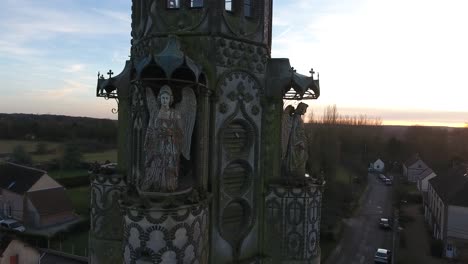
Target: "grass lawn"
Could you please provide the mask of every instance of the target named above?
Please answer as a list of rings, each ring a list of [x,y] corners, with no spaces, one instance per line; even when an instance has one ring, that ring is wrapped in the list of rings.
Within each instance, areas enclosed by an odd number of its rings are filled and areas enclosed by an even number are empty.
[[[48,171],[48,175],[55,179],[65,178],[72,177],[82,176],[86,176],[88,175],[88,171],[84,169],[74,169],[70,170],[58,170]]]
[[[117,149],[111,149],[113,150],[103,151],[105,152],[88,153],[84,153],[83,156],[83,160],[86,162],[92,162],[96,161],[100,163],[102,163],[108,160],[112,162],[117,162]]]
[[[90,201],[90,188],[89,186],[86,186],[82,187],[67,189],[68,196],[69,196],[75,209],[75,212],[80,215],[84,217],[88,217],[89,215]]]
[[[28,152],[32,152],[36,151],[37,145],[39,143],[45,143],[47,147],[47,149],[54,149],[58,148],[61,144],[62,143],[52,142],[43,141],[23,140],[0,140],[0,154],[5,154],[12,153],[13,149],[18,145],[22,145],[26,150]]]
[[[355,173],[349,170],[348,170],[342,166],[338,166],[336,173],[336,182],[347,184],[351,183],[353,178],[354,177],[356,176]]]

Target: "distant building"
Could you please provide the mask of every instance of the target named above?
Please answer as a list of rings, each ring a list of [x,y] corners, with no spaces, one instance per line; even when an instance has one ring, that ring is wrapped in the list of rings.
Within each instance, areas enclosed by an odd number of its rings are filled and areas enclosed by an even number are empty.
[[[444,255],[449,258],[455,258],[464,260],[468,260],[468,174],[465,166],[452,169],[444,175],[440,175],[429,180],[427,196],[427,205],[425,213],[425,219],[431,228],[433,237],[442,240],[444,245]]]
[[[403,165],[403,176],[407,178],[408,182],[412,182],[416,183],[422,172],[429,168],[419,157],[418,155],[415,156],[407,160]]]
[[[44,171],[11,163],[0,163],[0,214],[6,217],[12,218],[21,221],[27,227],[33,227],[38,228],[50,226],[70,221],[76,219],[71,201],[67,195],[65,188],[53,179]]]
[[[371,170],[373,171],[380,172],[384,172],[385,168],[385,164],[380,158],[378,159],[369,165],[371,165]]]
[[[427,169],[422,172],[421,173],[418,177],[417,182],[417,186],[418,190],[422,192],[422,193],[426,193],[428,188],[428,181],[438,175],[430,168],[428,167]]]
[[[0,259],[0,264],[12,264],[27,263],[50,264],[79,264],[88,263],[87,258],[73,255],[62,252],[52,250],[36,248],[29,245],[21,241],[17,240],[12,240],[2,254],[2,256]]]

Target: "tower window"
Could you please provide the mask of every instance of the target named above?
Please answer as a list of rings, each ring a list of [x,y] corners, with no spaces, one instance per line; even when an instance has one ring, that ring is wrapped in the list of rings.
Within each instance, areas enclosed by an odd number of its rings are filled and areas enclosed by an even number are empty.
[[[233,10],[233,5],[232,0],[225,0],[225,10],[228,11],[232,12]]]
[[[167,0],[167,8],[170,9],[176,9],[180,8],[180,0]]]
[[[203,0],[191,0],[190,3],[190,7],[193,8],[202,8],[203,6]]]
[[[252,0],[244,0],[244,16],[249,17],[253,17],[253,11],[252,4]]]

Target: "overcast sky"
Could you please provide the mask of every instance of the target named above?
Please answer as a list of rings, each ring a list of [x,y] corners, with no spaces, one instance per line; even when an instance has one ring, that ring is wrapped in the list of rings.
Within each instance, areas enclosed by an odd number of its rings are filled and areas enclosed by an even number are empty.
[[[462,125],[468,121],[467,101],[468,97],[468,35],[465,30],[468,23],[468,0],[327,0],[274,0],[274,9],[272,57],[287,57],[299,73],[308,74],[311,67],[320,74],[321,94],[320,99],[308,103],[319,115],[325,105],[336,104],[341,114],[365,114],[369,116],[382,118],[385,124],[415,124]],[[97,71],[106,72],[110,69],[119,74],[129,54],[130,44],[130,0],[0,0],[0,93],[0,112],[13,113],[60,114],[82,116],[116,118],[109,109],[116,106],[114,102],[94,97]]]

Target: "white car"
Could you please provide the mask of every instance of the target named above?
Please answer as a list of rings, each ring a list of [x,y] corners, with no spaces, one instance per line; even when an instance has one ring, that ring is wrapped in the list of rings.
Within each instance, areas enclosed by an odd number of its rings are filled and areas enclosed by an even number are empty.
[[[375,263],[391,263],[391,251],[386,249],[378,248],[375,254],[374,259]]]
[[[2,220],[4,221],[0,222],[0,226],[4,228],[20,232],[24,232],[26,228],[17,221],[12,219],[8,219],[6,220]]]
[[[387,218],[381,218],[379,224],[381,228],[385,229],[389,229],[391,228],[389,219]]]

